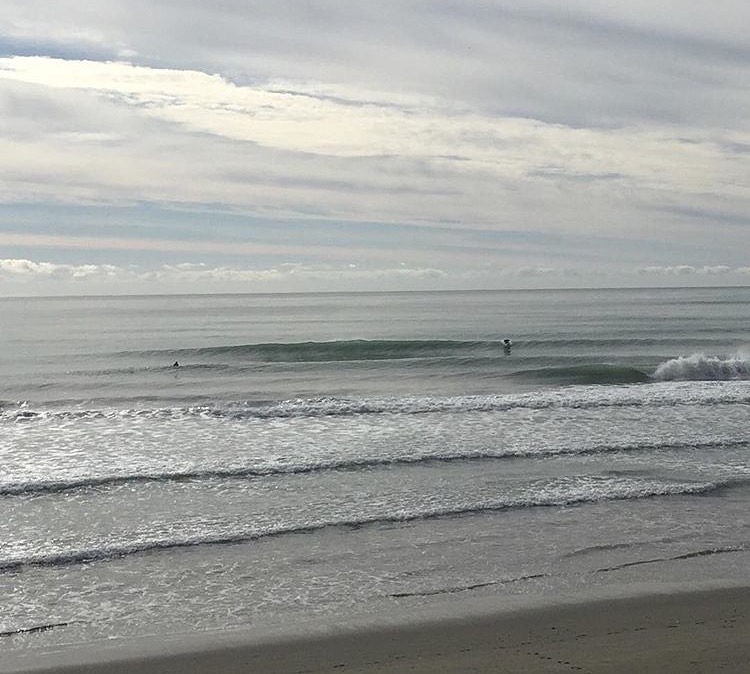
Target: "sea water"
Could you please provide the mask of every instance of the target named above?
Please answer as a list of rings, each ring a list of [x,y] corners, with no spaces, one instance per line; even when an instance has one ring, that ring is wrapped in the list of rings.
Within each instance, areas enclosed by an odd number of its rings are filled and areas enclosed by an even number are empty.
[[[404,608],[455,597],[576,594],[594,586],[747,581],[750,492],[750,294],[748,288],[670,289],[0,299],[0,649],[20,649],[97,639],[254,627]]]

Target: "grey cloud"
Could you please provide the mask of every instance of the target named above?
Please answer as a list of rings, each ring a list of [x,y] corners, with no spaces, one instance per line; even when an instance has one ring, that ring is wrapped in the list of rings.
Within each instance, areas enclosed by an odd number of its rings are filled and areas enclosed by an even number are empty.
[[[750,216],[744,213],[730,212],[721,209],[717,207],[705,207],[689,205],[671,205],[667,206],[660,206],[655,209],[660,211],[678,216],[679,218],[711,223],[715,226],[719,224],[734,227],[750,227]]]
[[[527,175],[534,177],[548,178],[555,180],[560,180],[585,183],[591,182],[624,180],[628,177],[624,174],[615,172],[601,173],[578,173],[569,171],[562,167],[542,167],[535,170],[529,171]]]
[[[47,39],[40,39],[36,37],[32,39],[21,39],[4,35],[0,31],[0,56],[43,56],[67,59],[93,59],[102,60],[118,58],[120,55],[119,50],[113,49],[106,45],[102,45],[95,42],[90,42],[72,36]]]
[[[723,142],[719,144],[724,148],[724,150],[731,154],[737,154],[742,155],[750,153],[750,143],[734,142]]]
[[[602,3],[596,0],[462,1],[457,0],[307,1],[100,0],[96,3],[59,0],[51,13],[45,0],[5,0],[0,47],[17,54],[80,54],[96,60],[126,58],[137,64],[176,70],[118,74],[147,79],[153,90],[67,90],[0,79],[0,150],[14,161],[0,162],[0,200],[109,204],[148,202],[174,209],[181,204],[215,204],[218,209],[243,209],[273,226],[288,219],[310,217],[372,230],[387,223],[425,225],[425,234],[388,230],[373,262],[389,270],[387,256],[407,248],[410,268],[427,269],[509,261],[529,277],[548,278],[565,258],[589,271],[595,267],[653,265],[649,274],[721,276],[737,274],[747,250],[747,174],[750,46],[746,42],[747,5],[743,2],[689,3],[679,0]],[[367,237],[340,237],[324,226],[297,241],[335,243],[337,260],[345,259],[347,241],[367,252],[376,247]],[[203,73],[218,73],[238,84],[262,84],[258,91],[279,94],[280,99],[235,97],[225,82],[215,90]],[[329,126],[308,124],[319,108]],[[550,124],[504,119],[515,115]]]
[[[58,3],[55,14],[106,38],[115,50],[126,44],[134,50],[137,63],[219,72],[239,82],[258,82],[272,77],[329,82],[355,82],[451,97],[491,111],[574,125],[621,125],[641,120],[680,121],[703,125],[744,126],[739,110],[750,105],[746,84],[750,50],[740,28],[747,16],[744,4],[729,2],[686,10],[683,2],[639,3],[637,14],[589,0],[564,4],[538,1],[525,3],[464,1],[386,0],[376,3],[354,3],[342,0],[206,3],[193,0],[178,3],[102,0],[92,10],[70,0]],[[42,0],[11,1],[12,15],[44,16]]]

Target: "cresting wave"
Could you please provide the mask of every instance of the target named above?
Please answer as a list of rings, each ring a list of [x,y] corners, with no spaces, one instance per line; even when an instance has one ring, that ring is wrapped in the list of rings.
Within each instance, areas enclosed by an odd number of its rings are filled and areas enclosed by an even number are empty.
[[[608,485],[603,490],[589,489],[585,492],[539,496],[525,500],[484,503],[463,507],[429,509],[418,512],[400,512],[388,515],[316,522],[299,526],[288,526],[255,531],[238,532],[234,535],[205,536],[145,541],[87,549],[71,550],[47,554],[34,554],[24,557],[0,559],[0,573],[18,572],[28,567],[54,567],[113,560],[136,554],[210,545],[239,544],[283,535],[306,534],[333,527],[354,528],[370,525],[394,523],[407,523],[416,521],[538,507],[556,507],[608,501],[640,499],[679,495],[703,495],[748,482],[737,480],[715,483],[654,483],[626,480],[619,484]]]
[[[329,471],[353,471],[371,468],[384,468],[425,464],[482,461],[499,461],[511,459],[532,458],[537,459],[568,456],[587,456],[603,454],[690,450],[742,447],[748,444],[747,440],[719,441],[671,444],[656,442],[651,443],[594,445],[589,447],[563,447],[541,450],[519,449],[499,450],[495,452],[474,452],[440,453],[403,457],[376,458],[352,460],[331,460],[322,462],[220,469],[203,469],[154,473],[136,473],[42,481],[0,484],[0,497],[27,496],[114,487],[121,485],[195,481],[215,479],[241,480],[245,479],[299,475]]]
[[[689,356],[680,356],[661,363],[651,375],[634,367],[601,363],[596,363],[522,370],[515,374],[520,377],[531,379],[549,380],[564,384],[615,384],[681,381],[734,381],[750,379],[750,357],[739,355],[729,357],[707,356],[703,354],[693,354]]]
[[[653,376],[656,381],[685,381],[689,380],[710,381],[721,381],[750,379],[750,358],[742,354],[733,357],[723,358],[698,354],[694,354],[686,357],[682,356],[670,360],[658,366]]]
[[[333,397],[303,398],[264,403],[244,402],[169,408],[111,410],[101,409],[35,410],[23,405],[0,410],[0,423],[40,422],[62,420],[106,420],[151,419],[165,421],[192,418],[243,420],[304,417],[343,416],[367,414],[412,414],[508,411],[513,409],[590,408],[656,406],[742,404],[750,403],[750,381],[705,382],[698,385],[685,381],[677,382],[654,383],[647,385],[577,386],[519,394],[471,395],[445,397],[417,396],[346,398]]]

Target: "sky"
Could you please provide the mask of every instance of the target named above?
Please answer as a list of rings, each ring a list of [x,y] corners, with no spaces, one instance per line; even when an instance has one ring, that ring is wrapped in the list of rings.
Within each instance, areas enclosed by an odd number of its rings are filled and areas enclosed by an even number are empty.
[[[647,286],[750,285],[750,7],[745,0],[627,0],[272,0],[96,0],[0,0],[0,295],[316,291]]]

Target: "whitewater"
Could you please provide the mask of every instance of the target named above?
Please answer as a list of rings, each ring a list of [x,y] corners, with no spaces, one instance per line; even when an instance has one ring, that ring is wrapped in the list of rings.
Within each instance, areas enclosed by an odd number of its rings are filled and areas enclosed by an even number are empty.
[[[747,354],[750,290],[742,288],[670,289],[0,299],[4,318],[0,346],[0,603],[0,649],[273,624],[423,605],[451,593],[544,595],[601,586],[746,579],[750,560],[745,512],[750,503],[750,362]]]

